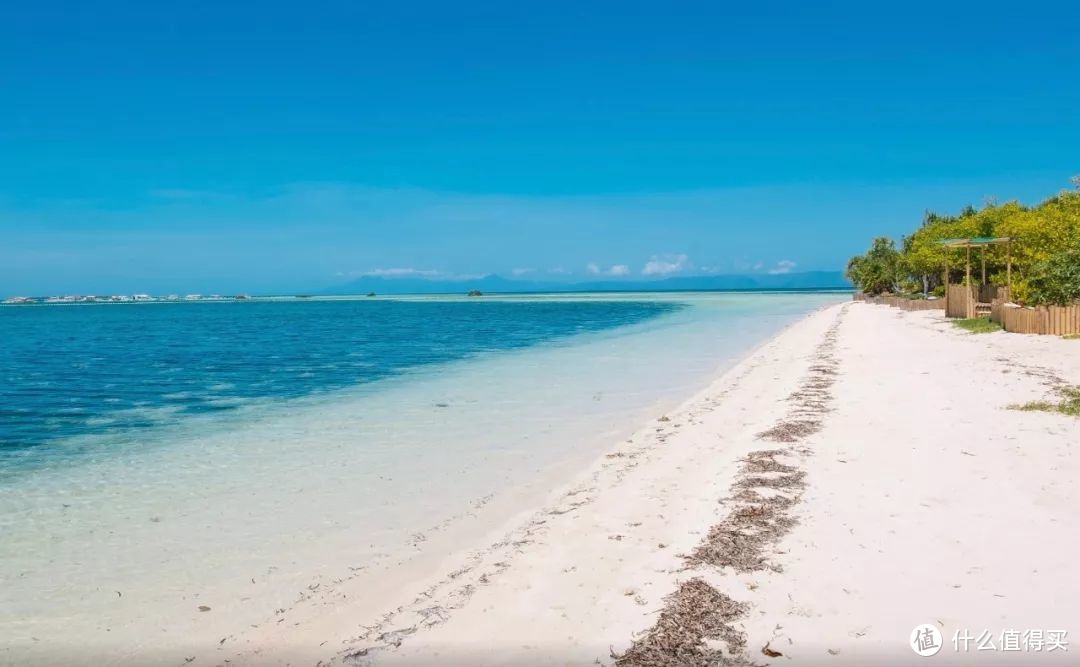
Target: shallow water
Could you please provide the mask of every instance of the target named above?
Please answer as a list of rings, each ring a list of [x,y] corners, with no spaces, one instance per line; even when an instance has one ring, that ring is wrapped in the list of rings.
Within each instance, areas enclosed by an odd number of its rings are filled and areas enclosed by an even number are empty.
[[[423,552],[428,535],[471,537],[462,519],[494,499],[483,516],[484,526],[496,525],[513,511],[655,416],[699,390],[725,365],[810,310],[846,298],[833,294],[684,294],[668,295],[537,296],[473,301],[435,298],[381,302],[335,300],[292,303],[37,307],[0,314],[0,332],[24,336],[6,361],[9,378],[0,433],[9,438],[0,464],[0,637],[8,637],[15,656],[34,655],[35,641],[80,642],[132,652],[145,642],[176,643],[199,635],[205,604],[240,629],[262,621],[309,590],[364,568],[388,568]],[[88,362],[73,361],[65,382],[41,383],[33,350],[77,343],[84,334],[92,338]],[[70,337],[40,322],[10,324],[17,317],[64,320]],[[73,402],[85,409],[56,427],[48,418]]]
[[[411,368],[528,346],[566,336],[636,323],[678,309],[678,304],[653,302],[455,301],[294,300],[250,302],[15,307],[0,309],[0,378],[0,455],[5,469],[57,456],[68,439],[100,432],[110,448],[124,438],[139,440],[142,429],[180,421],[191,415],[235,409],[257,399],[301,397],[391,377]]]

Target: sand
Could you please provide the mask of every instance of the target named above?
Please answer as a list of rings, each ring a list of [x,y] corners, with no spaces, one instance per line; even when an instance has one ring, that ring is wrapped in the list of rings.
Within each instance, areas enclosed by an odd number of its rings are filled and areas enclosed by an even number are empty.
[[[1058,383],[1080,384],[1080,341],[1006,334],[966,334],[933,312],[905,313],[884,306],[850,303],[819,310],[766,343],[683,406],[647,424],[538,506],[524,511],[469,551],[448,553],[434,576],[404,587],[317,593],[271,622],[192,656],[194,664],[764,664],[924,664],[909,644],[911,630],[925,622],[938,628],[944,645],[934,663],[1069,664],[1080,650],[1004,651],[954,651],[952,637],[988,633],[997,647],[1003,631],[1080,631],[1080,581],[1070,562],[1080,543],[1075,509],[1080,506],[1080,420],[1062,414],[1008,410],[1010,404],[1053,397]]]
[[[649,640],[662,616],[671,622],[676,590],[698,595],[696,611],[729,600],[737,613],[707,619],[701,650],[683,655],[688,663],[719,649],[722,662],[744,659],[761,664],[922,664],[909,644],[909,633],[921,623],[937,625],[945,642],[936,663],[1067,664],[1077,651],[979,651],[971,640],[968,653],[953,650],[953,635],[990,633],[996,648],[1003,630],[1080,630],[1080,582],[1071,561],[1078,545],[1077,524],[1080,422],[1061,414],[1007,410],[1009,404],[1052,397],[1054,381],[1080,382],[1080,341],[1002,334],[973,335],[956,330],[934,312],[908,313],[870,304],[848,304],[817,312],[764,345],[679,410],[663,416],[614,449],[575,485],[506,536],[506,544],[478,551],[441,583],[326,652],[325,660],[346,664],[604,664]],[[770,489],[791,499],[777,537],[765,535],[760,568],[739,571],[739,563],[720,566],[686,559],[745,502],[735,500],[740,472],[773,478],[805,472],[802,488]],[[786,467],[769,473],[743,459],[762,450],[783,450],[770,458]],[[810,426],[772,433],[788,443],[759,436],[793,420]]]

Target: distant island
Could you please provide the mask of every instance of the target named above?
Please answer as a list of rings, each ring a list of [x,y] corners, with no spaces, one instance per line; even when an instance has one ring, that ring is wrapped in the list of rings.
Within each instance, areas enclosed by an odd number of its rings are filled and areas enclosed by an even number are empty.
[[[585,292],[742,290],[767,289],[852,289],[852,284],[841,271],[811,271],[777,274],[733,274],[671,277],[657,280],[597,280],[578,282],[510,279],[494,274],[470,280],[441,280],[407,277],[366,276],[343,284],[329,287],[322,291],[321,295],[388,294],[467,294],[474,291],[486,293]]]
[[[576,293],[593,292],[641,292],[660,291],[671,292],[725,290],[848,290],[854,287],[841,271],[813,271],[778,274],[739,274],[700,276],[684,276],[653,280],[599,280],[576,282],[510,279],[494,274],[468,280],[460,279],[447,280],[369,276],[318,291],[292,294],[262,295],[283,298],[308,299],[317,296],[387,295],[440,294],[479,296],[486,294],[512,294],[566,292]],[[142,294],[99,295],[70,294],[59,296],[9,296],[0,303],[7,304],[136,303],[250,300],[249,294],[224,295],[180,294],[156,295]]]
[[[1,303],[10,305],[23,304],[39,304],[116,303],[190,302],[199,301],[237,301],[250,300],[250,295],[242,294],[225,296],[216,294],[211,295],[189,294],[183,296],[176,294],[157,296],[146,294],[135,294],[133,295],[75,295],[53,296],[15,296],[4,299]]]

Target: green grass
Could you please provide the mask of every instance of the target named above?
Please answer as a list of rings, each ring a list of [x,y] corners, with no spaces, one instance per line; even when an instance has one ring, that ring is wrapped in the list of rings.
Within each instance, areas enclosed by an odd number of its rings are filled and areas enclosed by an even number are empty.
[[[954,325],[971,333],[988,333],[1002,330],[1001,325],[993,321],[988,317],[975,318],[956,320],[952,321]]]
[[[1036,411],[1057,412],[1071,416],[1080,417],[1080,386],[1067,386],[1059,389],[1062,399],[1059,403],[1047,401],[1035,401],[1024,404],[1008,406],[1012,409],[1024,411]]]
[[[1065,339],[1068,340],[1080,340],[1080,334],[1067,334],[1061,337]]]
[[[1071,386],[1060,389],[1064,400],[1059,404],[1058,409],[1061,413],[1080,417],[1080,387],[1075,386]]]

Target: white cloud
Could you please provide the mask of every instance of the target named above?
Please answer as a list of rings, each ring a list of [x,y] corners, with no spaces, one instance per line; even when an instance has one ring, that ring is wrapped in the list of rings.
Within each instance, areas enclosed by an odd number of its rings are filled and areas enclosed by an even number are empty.
[[[790,273],[796,266],[796,262],[784,259],[777,262],[775,266],[768,271],[768,273],[773,275]]]
[[[535,272],[535,270],[531,268],[515,268],[510,272],[515,276],[521,276],[530,274]]]
[[[586,265],[586,269],[590,274],[594,275],[611,276],[615,277],[628,275],[631,271],[628,265],[620,264],[613,265],[605,269],[594,263],[590,263]]]
[[[377,268],[368,271],[360,272],[359,275],[366,277],[386,277],[390,278],[401,277],[437,277],[442,275],[439,271],[433,270],[426,270],[411,268]]]
[[[651,257],[642,270],[642,274],[647,276],[656,275],[662,276],[685,271],[694,267],[686,254],[680,254],[674,255],[668,254],[666,255],[655,255]]]

